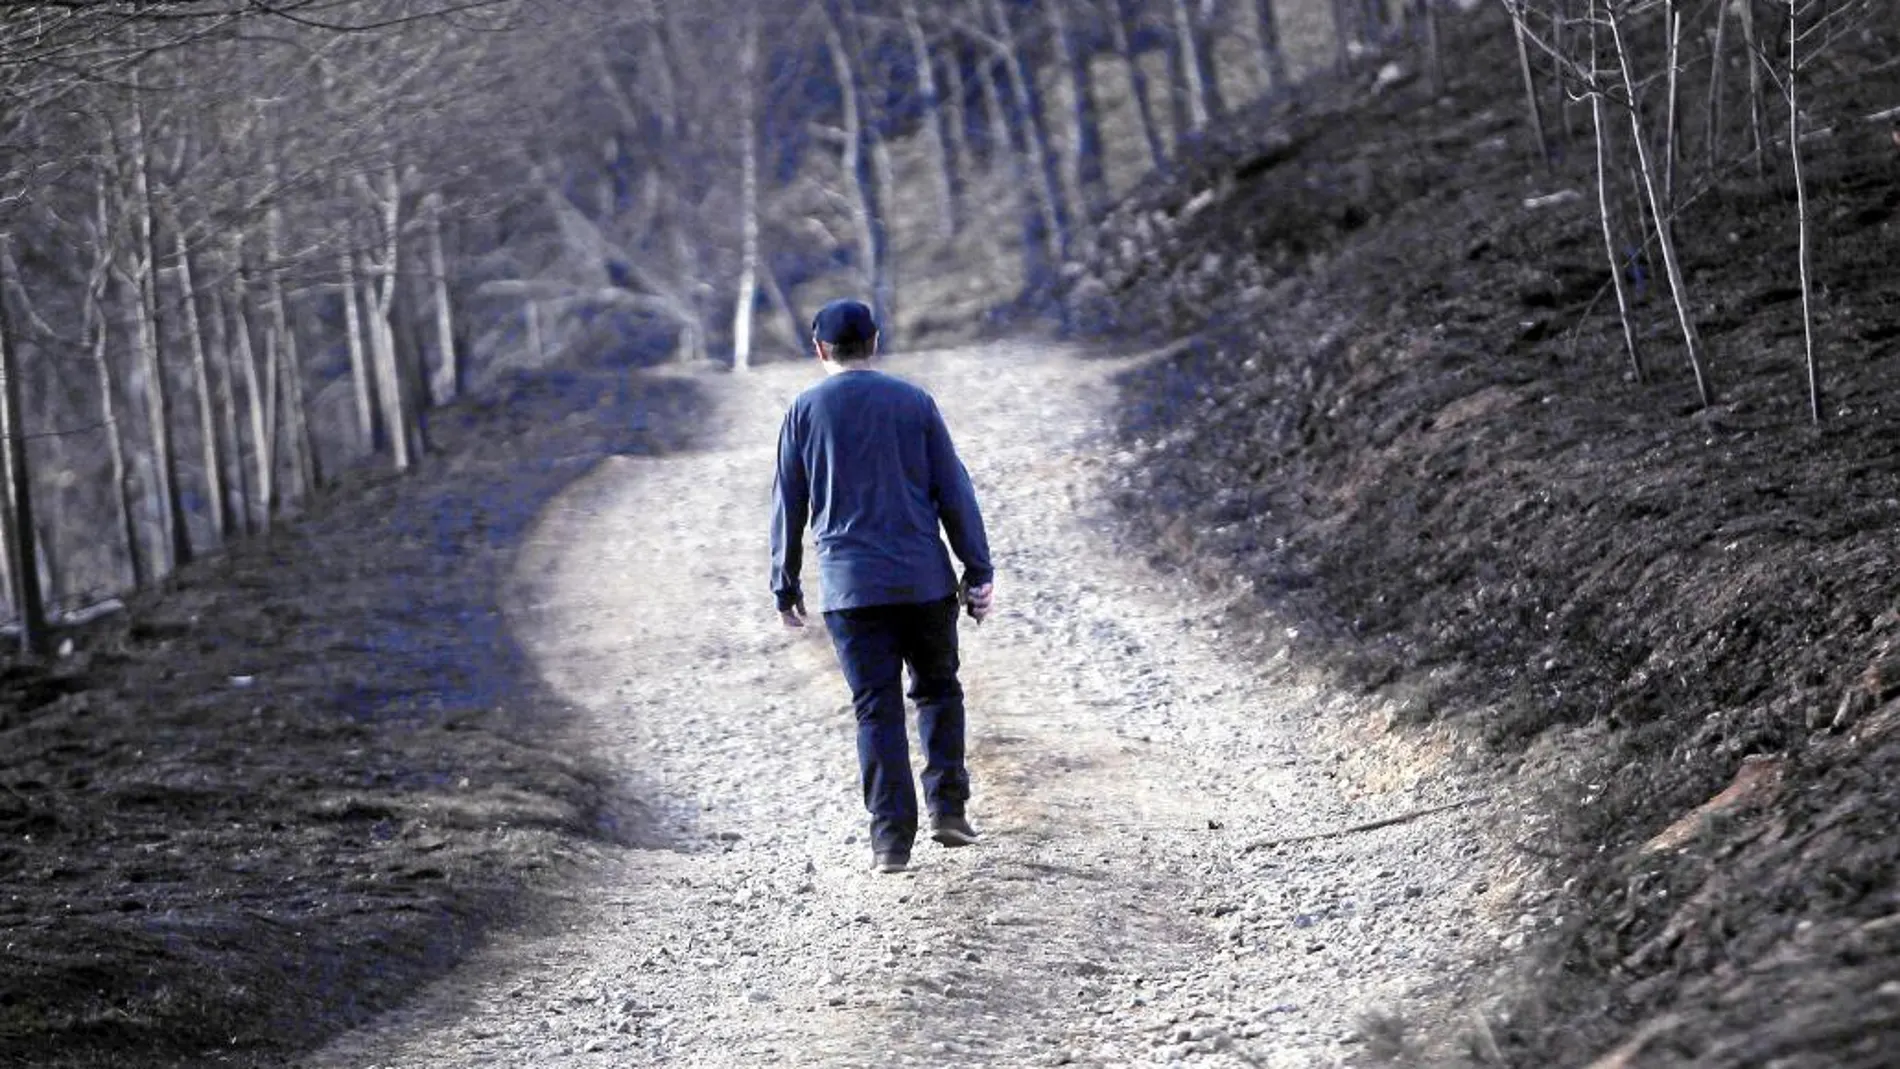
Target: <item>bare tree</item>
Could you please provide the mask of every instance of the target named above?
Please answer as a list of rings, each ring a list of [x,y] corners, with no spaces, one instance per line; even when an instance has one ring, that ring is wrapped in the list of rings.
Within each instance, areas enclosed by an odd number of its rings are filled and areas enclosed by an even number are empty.
[[[1513,22],[1520,76],[1525,91],[1527,119],[1532,131],[1537,158],[1541,166],[1547,167],[1553,161],[1543,111],[1543,107],[1531,61],[1529,43],[1530,33],[1524,0],[1504,0]]]
[[[1107,20],[1113,47],[1124,66],[1136,117],[1150,166],[1158,166],[1167,159],[1168,153],[1160,135],[1152,109],[1149,83],[1139,58],[1132,46],[1130,27],[1130,7],[1132,0],[1102,0],[1108,5]],[[1271,0],[1259,0],[1264,6]]]
[[[1619,319],[1634,381],[1643,382],[1646,377],[1620,261],[1611,210],[1608,176],[1609,133],[1604,123],[1604,102],[1606,91],[1600,80],[1601,64],[1598,33],[1597,0],[1591,0],[1588,15],[1589,64],[1584,84],[1590,100],[1594,137],[1598,212]]]
[[[1050,42],[1061,81],[1065,88],[1068,155],[1066,160],[1069,182],[1076,189],[1073,216],[1079,219],[1095,219],[1108,206],[1108,193],[1103,160],[1103,141],[1099,117],[1099,109],[1086,55],[1071,26],[1065,0],[1046,0]]]
[[[1618,7],[1624,0],[1607,0],[1604,10],[1627,96],[1625,103],[1644,191],[1655,223],[1656,236],[1684,339],[1685,351],[1693,373],[1700,403],[1705,407],[1713,403],[1713,395],[1702,363],[1700,339],[1690,309],[1690,300],[1674,242],[1672,217],[1665,207],[1648,146],[1648,136],[1642,116],[1641,100],[1630,52],[1623,34]]]
[[[946,131],[944,108],[937,87],[930,43],[919,15],[916,0],[900,0],[900,12],[912,54],[911,58],[918,82],[921,116],[920,130],[931,174],[940,236],[946,240],[955,236],[959,225],[958,203],[960,198],[959,180],[951,156],[949,135]]]
[[[740,54],[739,91],[741,178],[742,245],[740,274],[735,303],[733,334],[734,368],[739,371],[747,370],[751,361],[753,324],[759,289],[758,272],[760,257],[758,87],[760,17],[756,9],[746,11]],[[907,21],[915,23],[915,9],[907,3]],[[914,31],[921,36],[920,27]]]
[[[9,302],[11,255],[4,238],[0,238],[0,447],[4,452],[6,530],[9,568],[13,585],[13,602],[20,617],[22,649],[30,654],[44,653],[48,647],[45,608],[38,566],[37,539],[31,477],[26,456],[27,439],[24,433],[21,370]]]

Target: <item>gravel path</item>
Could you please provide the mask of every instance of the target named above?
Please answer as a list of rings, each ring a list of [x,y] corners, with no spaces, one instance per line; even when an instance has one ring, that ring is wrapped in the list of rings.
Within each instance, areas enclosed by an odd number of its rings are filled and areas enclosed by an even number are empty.
[[[1343,828],[1481,794],[1444,768],[1445,755],[1363,729],[1375,711],[1305,685],[1222,632],[1222,605],[1119,548],[1098,485],[1112,465],[1113,362],[1083,360],[1063,349],[1010,345],[897,358],[888,367],[936,392],[979,488],[999,569],[999,616],[964,633],[978,847],[950,852],[923,841],[908,875],[870,874],[847,697],[821,626],[790,634],[779,627],[763,587],[771,457],[780,413],[816,370],[782,366],[717,382],[720,447],[656,460],[615,459],[580,481],[548,509],[517,566],[512,625],[548,683],[589,714],[590,745],[623,769],[631,792],[652,807],[655,847],[606,853],[557,915],[503,937],[403,1010],[320,1051],[313,1067],[632,1066],[1140,1065],[1287,1066],[1350,1064],[1368,1055],[1367,1011],[1426,1013],[1508,934],[1485,805],[1462,807],[1370,831],[1252,850],[1256,840]]]

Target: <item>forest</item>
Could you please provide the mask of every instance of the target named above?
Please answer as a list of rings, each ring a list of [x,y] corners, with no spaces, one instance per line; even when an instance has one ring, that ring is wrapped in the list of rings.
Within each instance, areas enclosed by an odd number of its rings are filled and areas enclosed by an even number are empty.
[[[748,362],[799,346],[800,300],[814,280],[859,286],[900,330],[975,319],[978,309],[931,294],[927,278],[901,280],[897,262],[1003,255],[1002,277],[1047,293],[1076,234],[1108,205],[1110,165],[1122,190],[1223,109],[1326,60],[1317,41],[1282,34],[1270,2],[642,4],[302,0],[280,5],[208,2],[11,5],[0,28],[4,348],[9,394],[8,604],[28,648],[44,648],[48,627],[294,513],[340,471],[371,461],[405,471],[428,451],[430,410],[503,375],[584,347],[615,346],[639,360]],[[1118,92],[1140,134],[1106,149],[1098,97]],[[1392,32],[1385,13],[1341,2],[1359,38]]]

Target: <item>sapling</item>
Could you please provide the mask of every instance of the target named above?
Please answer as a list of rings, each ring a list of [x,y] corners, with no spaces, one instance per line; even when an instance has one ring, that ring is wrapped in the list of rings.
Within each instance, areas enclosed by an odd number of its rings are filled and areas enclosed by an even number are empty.
[[[1616,9],[1616,0],[1610,0],[1605,9],[1627,97],[1625,102],[1630,120],[1638,166],[1645,194],[1654,218],[1657,239],[1685,343],[1686,352],[1695,380],[1700,404],[1705,407],[1712,405],[1712,393],[1701,361],[1699,337],[1691,314],[1689,298],[1672,234],[1672,219],[1663,206],[1654,166],[1650,157],[1647,136],[1638,102],[1639,96],[1628,47]]]

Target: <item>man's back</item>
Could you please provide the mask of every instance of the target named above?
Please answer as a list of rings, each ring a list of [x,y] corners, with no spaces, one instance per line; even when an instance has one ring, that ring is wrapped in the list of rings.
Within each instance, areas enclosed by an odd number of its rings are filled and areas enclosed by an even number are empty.
[[[777,495],[773,533],[774,588],[782,593],[798,574],[797,532],[808,514],[817,548],[823,595],[820,611],[940,600],[956,593],[956,576],[938,530],[941,523],[974,580],[988,581],[989,561],[973,491],[934,400],[923,389],[875,370],[856,370],[833,375],[802,393],[788,410],[780,435]]]

